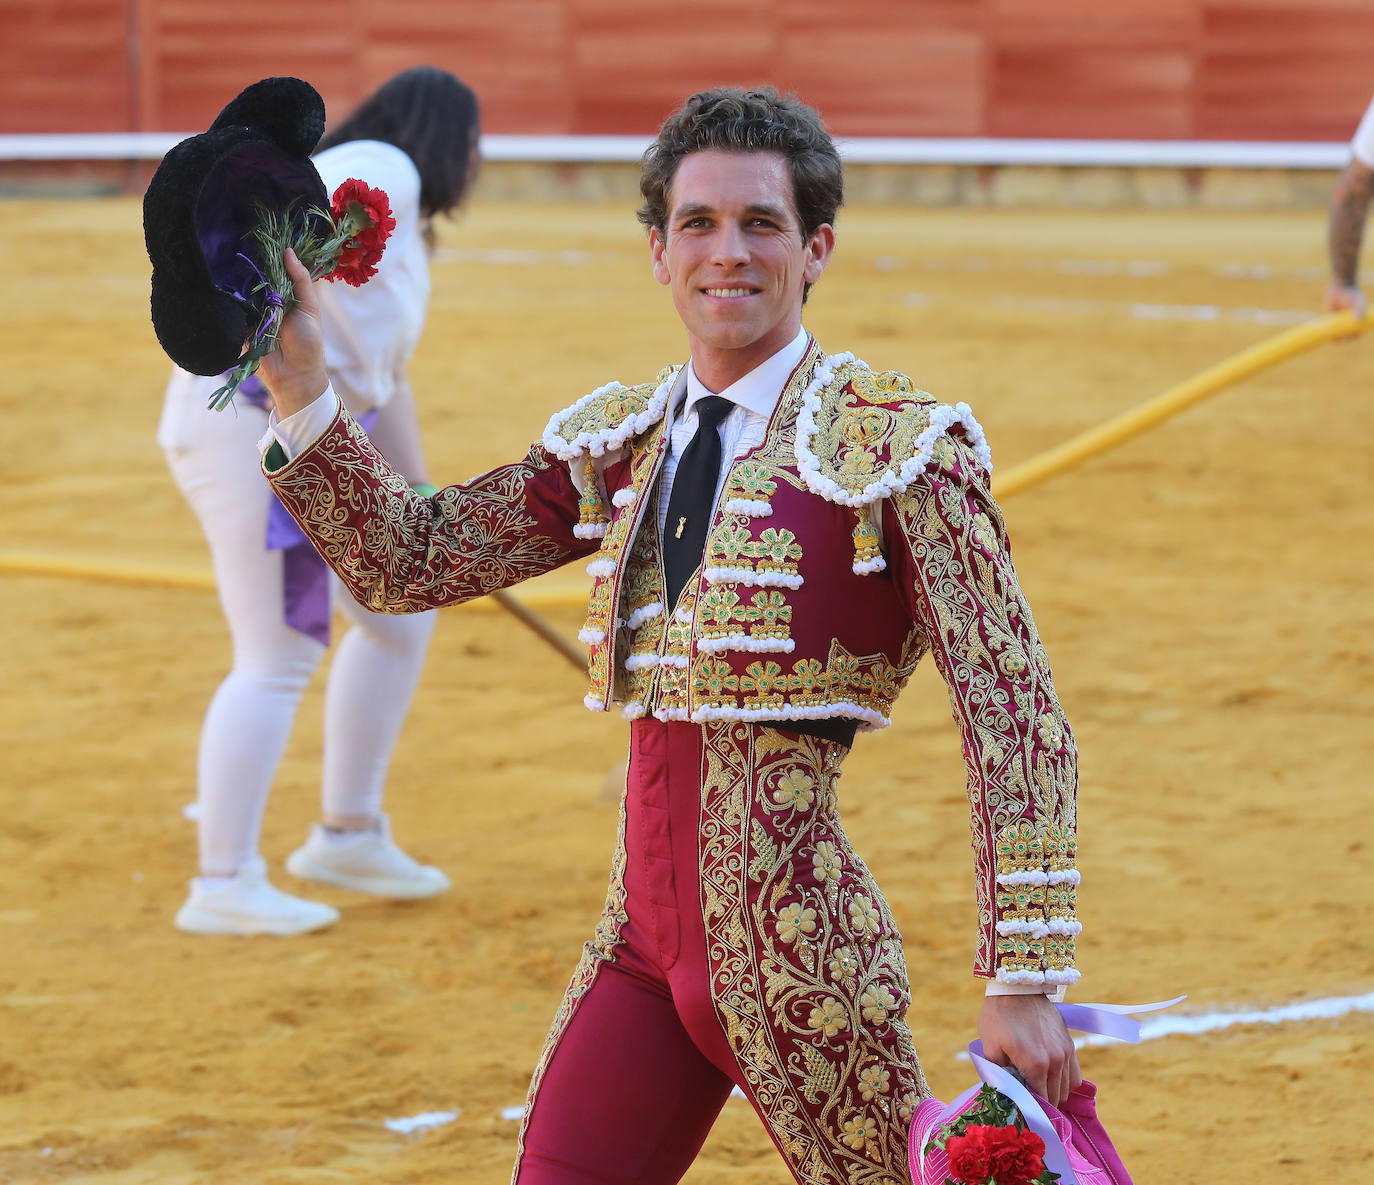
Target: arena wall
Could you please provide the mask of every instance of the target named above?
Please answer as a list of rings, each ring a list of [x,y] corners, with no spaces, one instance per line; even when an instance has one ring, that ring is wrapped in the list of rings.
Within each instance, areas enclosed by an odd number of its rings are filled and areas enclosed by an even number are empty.
[[[483,99],[487,130],[500,133],[648,134],[685,93],[713,84],[767,81],[796,90],[821,109],[835,133],[845,136],[1055,137],[1209,140],[1345,140],[1374,87],[1374,6],[1366,0],[1111,0],[816,0],[697,0],[686,6],[661,0],[399,0],[375,2],[236,0],[0,0],[6,33],[0,82],[0,133],[189,130],[203,126],[231,94],[256,77],[293,72],[311,78],[335,110],[347,106],[398,68],[428,60],[471,80]]]

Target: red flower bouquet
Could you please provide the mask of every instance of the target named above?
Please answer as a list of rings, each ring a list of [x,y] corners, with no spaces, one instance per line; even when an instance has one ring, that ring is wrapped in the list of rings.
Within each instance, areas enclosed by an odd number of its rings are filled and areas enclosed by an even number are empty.
[[[971,1107],[935,1133],[926,1146],[926,1151],[943,1150],[948,1161],[945,1185],[1051,1185],[1061,1178],[1045,1166],[1045,1144],[1041,1137],[1026,1127],[1014,1104],[991,1086],[983,1085]]]
[[[211,395],[210,407],[223,411],[241,384],[257,370],[260,360],[274,349],[283,317],[295,305],[294,288],[281,257],[289,246],[313,279],[341,280],[352,286],[360,286],[376,274],[385,244],[396,224],[385,192],[350,177],[335,190],[329,212],[314,207],[302,213],[294,203],[279,211],[258,202],[259,221],[250,233],[256,250],[239,255],[258,277],[249,295],[261,301],[265,311],[237,364],[227,375],[225,384]]]

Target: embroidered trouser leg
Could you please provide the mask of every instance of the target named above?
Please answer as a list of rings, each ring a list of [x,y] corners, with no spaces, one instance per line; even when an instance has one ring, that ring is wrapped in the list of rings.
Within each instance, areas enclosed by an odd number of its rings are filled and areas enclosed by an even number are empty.
[[[699,1146],[732,1081],[745,1091],[797,1181],[819,1185],[897,1185],[907,1182],[907,1128],[914,1105],[927,1091],[903,1017],[910,995],[899,935],[878,888],[839,827],[835,791],[843,746],[765,727],[740,724],[693,725],[635,722],[622,830],[606,911],[558,1013],[531,1090],[515,1179],[520,1185],[677,1181]],[[658,1135],[660,1152],[643,1168],[639,1130]],[[681,1108],[677,1117],[657,1112],[660,1106]]]

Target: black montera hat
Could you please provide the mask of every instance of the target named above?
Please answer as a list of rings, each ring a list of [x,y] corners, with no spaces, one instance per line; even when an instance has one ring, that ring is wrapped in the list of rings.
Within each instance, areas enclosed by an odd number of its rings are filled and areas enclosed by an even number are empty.
[[[261,323],[266,308],[265,293],[257,291],[263,262],[250,232],[261,216],[255,202],[281,214],[291,206],[294,218],[306,219],[311,208],[329,210],[328,193],[309,156],[324,131],[326,113],[322,98],[308,83],[293,77],[274,77],[250,85],[222,110],[208,131],[180,142],[165,155],[143,197],[145,242],[152,266],[151,317],[159,343],[176,364],[197,375],[219,375],[234,366],[253,326]]]

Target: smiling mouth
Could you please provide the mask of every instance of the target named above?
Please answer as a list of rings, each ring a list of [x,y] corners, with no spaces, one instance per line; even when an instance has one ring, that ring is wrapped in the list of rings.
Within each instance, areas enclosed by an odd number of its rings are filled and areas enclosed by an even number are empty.
[[[736,298],[754,295],[756,290],[750,288],[744,288],[734,287],[730,288],[720,287],[718,288],[707,288],[702,290],[709,296],[721,298]]]

